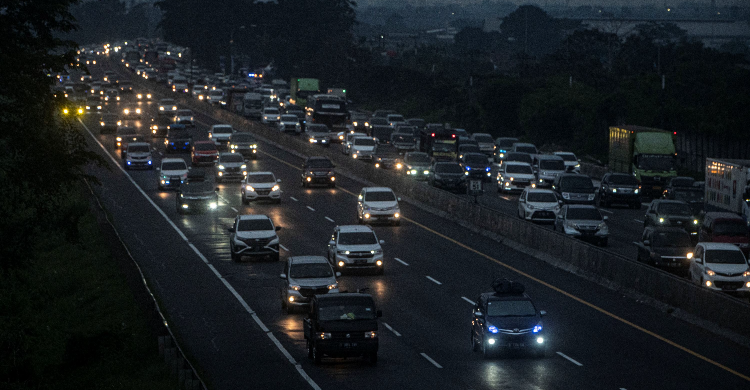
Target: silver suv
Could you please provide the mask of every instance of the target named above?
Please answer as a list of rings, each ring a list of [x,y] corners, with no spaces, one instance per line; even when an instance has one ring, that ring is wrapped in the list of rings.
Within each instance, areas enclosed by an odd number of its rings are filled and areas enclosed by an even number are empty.
[[[339,293],[338,284],[336,278],[341,275],[338,271],[335,273],[325,257],[319,256],[296,256],[288,258],[284,271],[285,273],[280,274],[280,278],[285,281],[285,286],[282,291],[282,308],[286,309],[287,313],[292,313],[295,308],[309,305],[311,298],[315,295],[334,293]]]
[[[268,256],[274,261],[278,261],[279,257],[279,238],[276,233],[281,227],[275,226],[269,217],[265,215],[239,215],[236,217],[232,227],[227,230],[230,232],[230,253],[233,261],[240,261],[243,256],[263,257]]]
[[[370,270],[378,274],[383,274],[384,271],[383,252],[381,245],[385,242],[378,239],[373,230],[369,226],[347,225],[336,227],[328,244],[328,259],[333,265],[336,270],[340,271],[352,269],[359,269]]]
[[[399,204],[400,198],[396,197],[395,193],[388,187],[364,187],[361,191],[358,197],[357,212],[358,223],[375,222],[381,222],[390,223],[394,225],[400,225],[401,217]]]

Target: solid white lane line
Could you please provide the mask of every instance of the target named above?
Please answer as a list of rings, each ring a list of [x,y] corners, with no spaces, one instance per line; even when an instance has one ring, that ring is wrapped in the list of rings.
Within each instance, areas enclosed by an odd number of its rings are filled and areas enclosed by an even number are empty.
[[[461,298],[472,305],[476,305],[477,304],[473,301],[467,298],[462,296]]]
[[[294,197],[290,196],[290,200],[291,199],[294,201],[298,201],[298,199]]]
[[[266,327],[262,321],[246,302],[226,279],[222,277],[218,271],[198,249],[189,241],[187,237],[156,203],[151,199],[120,164],[106,149],[93,134],[79,117],[79,121],[92,138],[132,184],[155,209],[189,246],[217,277],[250,315],[260,328],[274,343],[283,355],[292,363],[303,378],[314,390],[321,390],[319,386],[305,372],[289,353],[284,346],[280,344],[271,331]]]
[[[334,223],[336,222],[332,219],[326,216],[325,215],[325,219],[333,223]]]
[[[398,258],[395,258],[393,259],[400,263],[406,266],[409,266],[409,264],[402,260]]]
[[[310,206],[306,206],[308,209],[314,212],[316,210]]]
[[[442,283],[435,279],[429,276],[426,276],[427,279],[439,285],[443,284]]]
[[[397,336],[399,337],[402,335],[391,327],[391,326],[384,322],[381,322],[386,328],[392,332]]]
[[[421,356],[423,357],[431,363],[438,368],[444,368],[434,360],[424,353],[420,353]]]
[[[642,223],[645,221],[641,220],[635,219],[633,220],[638,223]]]
[[[284,246],[280,244],[279,243],[279,247],[284,250],[288,252],[289,252],[289,249]]]
[[[580,367],[584,365],[566,355],[563,353],[558,351],[556,353],[567,360]]]

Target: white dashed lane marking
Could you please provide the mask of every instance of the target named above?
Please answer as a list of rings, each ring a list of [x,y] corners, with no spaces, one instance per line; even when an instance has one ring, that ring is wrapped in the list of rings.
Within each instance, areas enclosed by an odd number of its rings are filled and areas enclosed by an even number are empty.
[[[471,305],[475,305],[477,304],[473,301],[467,298],[462,296],[461,298],[465,301],[471,304]]]
[[[310,206],[306,206],[308,209],[314,212],[316,210]]]
[[[402,335],[391,327],[391,326],[384,322],[381,322],[383,326],[384,326],[389,330],[395,334],[395,335],[399,337]]]
[[[442,283],[435,279],[429,276],[426,276],[427,279],[439,285],[443,284]]]
[[[326,216],[325,219],[333,223],[334,223],[336,222],[332,219]]]
[[[409,264],[402,260],[398,258],[395,258],[393,259],[400,263],[406,266],[409,266]]]
[[[567,360],[580,367],[584,365],[582,364],[568,356],[561,352],[555,352],[559,355]]]
[[[436,367],[439,368],[444,368],[434,360],[424,353],[419,354],[431,363]]]

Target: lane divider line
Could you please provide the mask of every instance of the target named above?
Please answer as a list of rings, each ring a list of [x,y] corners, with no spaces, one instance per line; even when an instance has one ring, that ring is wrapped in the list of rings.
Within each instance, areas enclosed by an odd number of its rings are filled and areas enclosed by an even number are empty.
[[[563,353],[558,351],[556,353],[567,360],[580,367],[584,365],[582,364],[568,356]]]
[[[316,210],[310,206],[306,206],[308,209],[314,212]]]
[[[409,266],[409,264],[402,260],[398,258],[395,258],[393,259],[400,263],[404,265],[405,266]]]
[[[294,197],[290,196],[289,198],[293,200],[294,201],[298,201],[298,199]]]
[[[461,298],[465,301],[475,306],[476,304],[475,302],[471,300],[466,297],[462,296]]]
[[[279,243],[279,247],[285,251],[289,252],[289,249],[286,247],[280,244]]]
[[[436,367],[442,369],[443,367],[434,360],[424,353],[421,353],[419,354],[431,363]]]
[[[426,276],[427,279],[439,285],[442,285],[442,283],[435,279],[429,276]]]
[[[391,326],[384,322],[381,322],[386,328],[392,332],[397,336],[399,337],[402,335],[391,327]]]
[[[189,246],[217,277],[250,315],[263,332],[268,336],[287,359],[292,363],[303,378],[314,390],[322,390],[313,379],[309,377],[301,367],[296,362],[286,349],[275,337],[258,316],[255,311],[251,309],[247,303],[227,280],[223,277],[219,273],[202,253],[191,243],[187,237],[156,203],[151,199],[111,154],[106,149],[93,134],[79,117],[79,122],[103,151],[133,185],[157,211]]]
[[[326,216],[325,215],[325,219],[333,223],[334,223],[336,222],[332,219]]]
[[[633,219],[633,221],[634,221],[641,224],[645,222],[643,220]]]

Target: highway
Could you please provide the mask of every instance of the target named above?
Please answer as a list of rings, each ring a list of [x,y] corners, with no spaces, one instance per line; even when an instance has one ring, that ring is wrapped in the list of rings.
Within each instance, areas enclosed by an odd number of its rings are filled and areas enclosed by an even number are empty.
[[[281,310],[280,297],[282,262],[289,255],[322,254],[335,225],[356,224],[356,195],[363,185],[357,180],[339,175],[337,188],[302,188],[299,183],[301,158],[261,142],[259,159],[247,162],[250,170],[269,170],[282,180],[282,204],[260,203],[241,205],[239,183],[219,183],[221,204],[215,214],[179,216],[175,211],[175,193],[157,191],[157,171],[124,171],[110,135],[99,135],[96,115],[88,115],[81,121],[91,148],[106,157],[110,168],[88,167],[102,183],[95,190],[162,303],[178,338],[212,389],[261,388],[365,389],[375,388],[550,389],[612,389],[709,388],[744,389],[750,386],[749,350],[656,309],[564,271],[402,201],[402,226],[374,226],[375,232],[384,243],[386,273],[382,276],[346,275],[339,278],[342,290],[368,288],[382,312],[378,366],[369,366],[355,360],[328,361],[318,367],[308,361],[301,329],[303,314],[286,314]],[[537,358],[518,353],[490,360],[470,351],[469,338],[472,303],[500,275],[522,282],[538,308],[549,312],[543,323],[550,345],[546,358]],[[280,262],[231,262],[227,229],[237,213],[268,214],[282,229],[279,233],[282,250]],[[642,210],[615,210],[609,221],[622,235],[610,240],[613,251],[631,251],[632,241],[640,237]],[[218,122],[199,113],[193,140],[207,139],[207,127]],[[501,207],[515,209],[514,198],[502,199],[488,191]],[[164,149],[160,139],[153,139],[157,167]],[[148,115],[156,117],[155,102],[142,104]],[[145,119],[139,131],[149,134]]]

